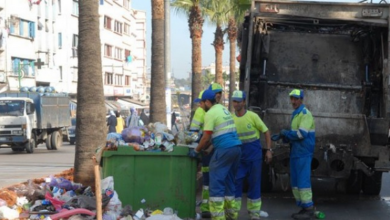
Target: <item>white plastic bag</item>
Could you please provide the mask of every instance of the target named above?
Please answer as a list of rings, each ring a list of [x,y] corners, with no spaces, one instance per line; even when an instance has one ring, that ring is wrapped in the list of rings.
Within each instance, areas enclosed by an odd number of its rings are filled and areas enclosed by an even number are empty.
[[[1,208],[0,206],[0,219],[15,219],[19,218],[19,212],[16,210],[14,210],[6,206],[2,206]]]
[[[110,176],[106,177],[106,178],[102,180],[101,185],[102,192],[105,192],[107,190],[114,190],[114,180],[112,176]]]

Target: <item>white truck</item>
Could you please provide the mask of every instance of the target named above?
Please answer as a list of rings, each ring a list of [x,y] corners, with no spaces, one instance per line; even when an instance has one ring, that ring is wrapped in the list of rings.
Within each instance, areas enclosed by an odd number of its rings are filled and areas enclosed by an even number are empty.
[[[20,93],[0,93],[0,148],[12,148],[14,152],[25,151],[28,153],[33,153],[35,148],[41,143],[46,143],[47,150],[58,150],[62,145],[62,129],[70,126],[71,120],[70,121],[69,97],[59,94]]]

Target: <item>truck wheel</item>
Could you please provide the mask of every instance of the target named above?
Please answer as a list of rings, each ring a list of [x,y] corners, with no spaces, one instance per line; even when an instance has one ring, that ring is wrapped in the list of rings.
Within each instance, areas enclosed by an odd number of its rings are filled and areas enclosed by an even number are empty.
[[[273,188],[272,174],[272,170],[269,164],[263,162],[262,167],[261,184],[261,191],[264,192],[271,192]]]
[[[52,136],[51,139],[51,145],[53,150],[57,150],[61,148],[62,144],[62,137],[60,132],[56,131],[54,132],[53,132],[51,136]]]
[[[35,137],[34,137],[29,141],[25,144],[25,146],[26,152],[31,154],[32,153],[34,152],[35,144]]]
[[[363,182],[362,187],[363,193],[367,194],[368,195],[379,195],[379,194],[381,190],[382,176],[382,172],[375,171],[375,173],[371,176],[364,175],[363,178]]]
[[[53,136],[50,134],[48,134],[46,140],[46,146],[47,150],[52,150],[51,137]]]
[[[352,170],[350,175],[346,181],[346,193],[349,194],[359,194],[362,188],[362,172],[359,170]]]

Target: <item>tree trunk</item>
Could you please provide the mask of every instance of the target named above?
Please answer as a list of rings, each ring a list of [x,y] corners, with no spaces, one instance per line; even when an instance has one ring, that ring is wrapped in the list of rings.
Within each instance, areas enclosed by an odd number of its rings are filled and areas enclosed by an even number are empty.
[[[164,0],[152,0],[152,43],[151,78],[151,85],[150,118],[150,122],[160,122],[166,124],[166,119],[165,84],[164,59],[165,50],[164,45],[164,32],[165,28],[164,24],[165,20],[164,7]]]
[[[77,139],[76,146],[74,178],[75,182],[81,183],[85,186],[94,186],[94,175],[90,174],[94,172],[94,166],[92,158],[97,148],[105,145],[107,130],[105,114],[106,112],[104,98],[102,72],[100,32],[99,23],[99,16],[98,11],[99,3],[95,0],[83,0],[79,2],[79,35],[78,58],[78,76],[77,99],[78,103],[77,107],[76,134]]]
[[[230,18],[228,24],[228,36],[230,44],[230,55],[229,60],[230,70],[230,77],[229,96],[229,109],[232,113],[234,111],[233,107],[232,98],[231,98],[233,93],[236,88],[235,86],[236,62],[235,56],[236,54],[236,48],[237,30],[237,26],[234,18]]]
[[[203,31],[202,29],[204,20],[202,17],[201,11],[199,5],[195,5],[191,8],[188,22],[190,31],[190,36],[192,40],[192,100],[196,99],[202,89],[202,84],[201,80],[202,74],[202,64],[201,43]],[[191,100],[191,120],[196,108],[195,103]]]
[[[213,45],[215,49],[216,57],[216,62],[215,81],[221,85],[223,85],[222,68],[222,54],[224,49],[224,45],[223,36],[224,34],[222,30],[221,25],[217,24],[215,35],[215,39],[214,40]]]

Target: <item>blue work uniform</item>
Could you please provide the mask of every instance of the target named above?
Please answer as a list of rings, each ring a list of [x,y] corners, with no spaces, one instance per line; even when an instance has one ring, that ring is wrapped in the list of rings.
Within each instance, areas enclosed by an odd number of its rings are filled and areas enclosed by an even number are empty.
[[[205,115],[204,132],[212,131],[212,137],[211,141],[214,147],[215,152],[211,159],[209,166],[210,180],[210,184],[209,188],[210,196],[209,202],[211,215],[213,220],[225,220],[225,212],[229,219],[237,219],[238,215],[237,211],[234,209],[235,197],[235,176],[237,172],[241,155],[241,142],[238,137],[235,124],[232,116],[228,110],[223,106],[219,104],[214,104]]]
[[[290,159],[290,173],[292,190],[296,203],[299,207],[306,208],[313,206],[311,183],[311,164],[315,143],[315,126],[314,119],[310,111],[303,104],[292,113],[291,124],[291,130],[285,134],[285,137],[289,142],[291,146]]]
[[[241,206],[243,183],[247,176],[249,188],[247,195],[247,208],[251,217],[260,217],[260,211],[262,202],[261,199],[261,182],[262,160],[262,147],[260,141],[260,132],[264,133],[268,131],[267,127],[257,114],[251,111],[246,111],[246,113],[242,116],[233,115],[237,130],[238,136],[242,143],[242,153],[239,168],[236,177],[236,191],[235,195],[236,203],[236,208],[240,211]]]

